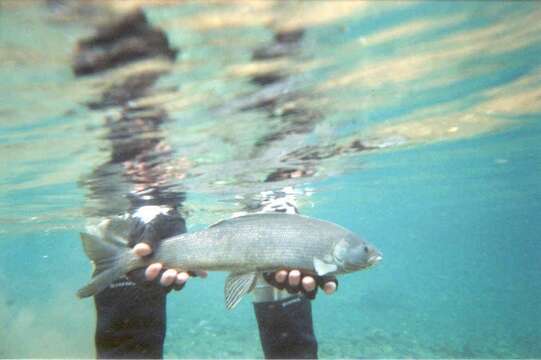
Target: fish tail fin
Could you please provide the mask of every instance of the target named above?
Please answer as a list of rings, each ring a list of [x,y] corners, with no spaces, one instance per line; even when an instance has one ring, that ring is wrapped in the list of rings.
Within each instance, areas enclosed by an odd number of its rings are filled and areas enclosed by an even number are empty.
[[[129,266],[137,260],[137,256],[133,254],[127,244],[127,240],[123,238],[122,231],[125,235],[124,229],[119,229],[119,220],[113,221],[107,220],[96,226],[87,228],[88,233],[81,233],[81,238],[84,250],[86,254],[94,265],[95,268],[93,277],[87,285],[78,290],[77,295],[80,298],[88,297],[95,295],[107,287],[117,279],[124,275],[134,267]]]

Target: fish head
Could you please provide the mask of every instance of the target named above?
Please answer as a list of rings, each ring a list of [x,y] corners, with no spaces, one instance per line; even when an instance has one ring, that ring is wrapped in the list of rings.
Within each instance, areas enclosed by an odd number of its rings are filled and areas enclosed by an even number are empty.
[[[382,258],[382,254],[376,247],[353,234],[349,234],[341,239],[334,245],[333,254],[334,262],[338,267],[339,271],[344,273],[356,271],[370,267],[378,263]]]

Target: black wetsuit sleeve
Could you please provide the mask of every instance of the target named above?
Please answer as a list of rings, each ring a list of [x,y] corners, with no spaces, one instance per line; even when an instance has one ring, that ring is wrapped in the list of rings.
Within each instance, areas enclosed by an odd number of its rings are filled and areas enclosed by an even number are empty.
[[[96,350],[98,358],[128,358],[132,359],[147,358],[163,358],[163,346],[166,330],[166,295],[170,289],[164,288],[158,284],[149,284],[142,286],[133,282],[131,278],[123,277],[95,296],[95,303],[97,314],[97,323],[95,337]],[[139,219],[133,217],[130,227],[129,241],[131,245],[143,241],[155,246],[163,239],[186,231],[184,220],[178,215],[168,215],[160,214],[148,223],[144,223]]]
[[[313,330],[311,303],[306,297],[301,295],[279,301],[262,302],[254,303],[254,307],[259,329],[260,338],[265,358],[272,359],[310,358],[313,359],[317,358],[318,344]]]
[[[127,358],[163,358],[163,345],[166,328],[166,291],[158,288],[142,288],[137,286],[127,278],[122,278],[100,293],[95,296],[95,303],[97,314],[97,321],[95,339],[97,357],[101,359],[110,358],[122,359]]]

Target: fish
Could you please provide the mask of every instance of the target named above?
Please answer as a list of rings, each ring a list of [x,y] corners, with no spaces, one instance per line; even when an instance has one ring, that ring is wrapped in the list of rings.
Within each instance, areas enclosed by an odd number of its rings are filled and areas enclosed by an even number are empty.
[[[366,269],[378,263],[382,258],[381,252],[374,246],[350,231],[334,223],[301,215],[281,213],[256,213],[223,220],[203,230],[191,233],[185,233],[162,240],[152,254],[143,258],[136,255],[129,246],[125,235],[129,233],[129,222],[127,218],[117,217],[106,219],[96,226],[90,226],[81,235],[84,251],[94,265],[94,275],[90,282],[77,292],[78,297],[83,298],[95,295],[132,270],[145,267],[152,263],[161,262],[165,267],[183,271],[220,271],[229,273],[224,288],[226,309],[233,309],[247,293],[251,292],[262,273],[282,269],[298,269],[307,274],[320,275],[338,275]]]

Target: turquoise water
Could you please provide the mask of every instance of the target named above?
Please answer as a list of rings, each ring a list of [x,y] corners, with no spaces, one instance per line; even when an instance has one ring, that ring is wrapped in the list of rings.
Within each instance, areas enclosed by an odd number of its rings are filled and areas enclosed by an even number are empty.
[[[174,153],[161,161],[170,167],[164,182],[174,190],[186,192],[185,210],[190,231],[240,211],[262,191],[293,187],[302,213],[345,225],[374,243],[384,254],[383,262],[373,269],[343,277],[336,295],[319,297],[314,303],[314,321],[322,358],[541,358],[541,288],[540,281],[541,143],[541,7],[537,2],[503,3],[389,2],[292,3],[287,5],[265,2],[251,5],[147,5],[146,12],[152,23],[164,29],[172,44],[183,52],[173,65],[148,60],[128,71],[167,69],[154,87],[155,92],[137,101],[165,108],[171,118],[157,131]],[[92,33],[96,18],[81,18],[65,9],[56,12],[40,3],[1,3],[0,8],[0,126],[0,238],[0,357],[93,357],[94,308],[91,301],[78,301],[73,294],[88,278],[91,270],[79,244],[78,233],[95,213],[104,215],[125,210],[125,194],[135,188],[117,168],[104,181],[112,190],[107,199],[96,198],[84,181],[109,158],[110,149],[104,117],[118,115],[118,109],[90,110],[84,104],[97,99],[106,87],[125,76],[117,72],[76,80],[70,68],[76,40]],[[206,280],[193,280],[183,292],[169,296],[166,357],[199,358],[262,358],[251,302],[245,299],[233,313],[224,310],[222,288],[225,274],[213,274]],[[279,100],[273,118],[260,109],[240,111],[262,89],[248,79],[271,70],[289,79],[281,90],[292,95]],[[306,29],[294,53],[279,59],[258,62],[251,59],[253,50],[272,43],[273,29]],[[317,114],[309,131],[288,133],[278,140],[258,146],[258,140],[292,126],[276,114],[294,108]],[[320,154],[349,145],[355,140],[377,145],[372,151],[343,151],[324,159],[281,158],[286,154],[311,148]],[[267,174],[284,164],[310,170],[312,175],[275,182],[263,182]]]

